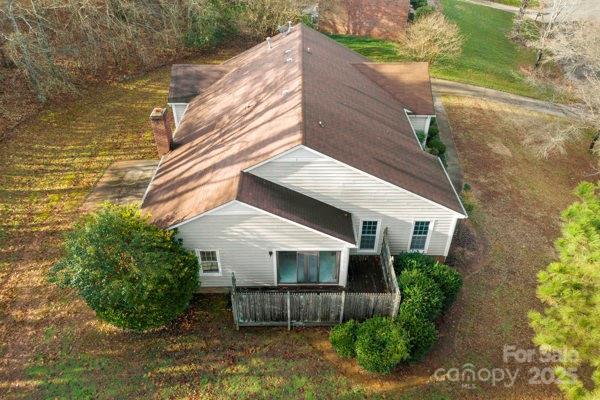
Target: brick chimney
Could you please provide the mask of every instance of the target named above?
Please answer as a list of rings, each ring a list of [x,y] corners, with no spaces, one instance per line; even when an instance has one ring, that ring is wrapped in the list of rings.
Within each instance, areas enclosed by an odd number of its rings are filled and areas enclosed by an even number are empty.
[[[159,156],[162,156],[170,151],[172,147],[173,136],[171,127],[168,116],[168,108],[163,108],[155,107],[150,115],[150,119],[154,136],[155,142]]]

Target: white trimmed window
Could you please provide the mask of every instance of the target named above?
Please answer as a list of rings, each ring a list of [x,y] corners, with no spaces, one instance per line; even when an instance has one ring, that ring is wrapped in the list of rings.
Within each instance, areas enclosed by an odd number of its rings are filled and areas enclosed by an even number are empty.
[[[203,250],[197,249],[196,252],[197,256],[200,266],[200,275],[209,275],[216,276],[221,275],[221,268],[219,254],[218,250]]]
[[[410,251],[421,252],[425,252],[427,247],[432,224],[431,221],[415,221],[412,234],[410,246]]]
[[[377,241],[380,225],[380,221],[376,220],[361,220],[361,232],[360,239],[359,250],[364,251],[376,251]]]

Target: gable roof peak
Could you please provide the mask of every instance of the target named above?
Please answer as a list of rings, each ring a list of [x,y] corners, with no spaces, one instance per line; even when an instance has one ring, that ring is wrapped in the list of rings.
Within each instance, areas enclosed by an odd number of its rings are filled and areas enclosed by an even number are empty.
[[[301,144],[332,158],[461,213],[462,208],[443,169],[435,158],[422,151],[401,104],[390,93],[353,66],[369,60],[323,35],[300,23],[292,27],[291,32],[273,37],[271,48],[263,42],[225,62],[227,72],[190,102],[175,135],[176,149],[165,155],[149,189],[142,207],[153,215],[154,220],[166,226],[171,226],[221,205],[237,197],[241,172]]]

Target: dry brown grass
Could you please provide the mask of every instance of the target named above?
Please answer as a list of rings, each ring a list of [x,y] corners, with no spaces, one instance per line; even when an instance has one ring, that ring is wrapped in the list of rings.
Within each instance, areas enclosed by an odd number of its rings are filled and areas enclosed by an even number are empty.
[[[473,186],[470,196],[477,207],[467,230],[463,229],[454,252],[461,261],[458,266],[465,278],[465,285],[455,306],[441,321],[441,339],[424,362],[402,368],[386,378],[362,372],[353,361],[342,361],[332,352],[325,329],[296,330],[290,333],[280,329],[234,329],[224,297],[200,297],[186,315],[163,331],[141,335],[119,331],[97,321],[91,311],[73,294],[62,291],[47,283],[45,275],[49,266],[59,257],[62,235],[78,216],[78,208],[108,165],[113,161],[155,157],[147,121],[150,108],[165,102],[168,77],[166,69],[135,81],[113,85],[90,94],[86,100],[42,113],[38,119],[22,126],[0,148],[0,227],[5,233],[0,252],[0,299],[1,309],[0,390],[3,398],[287,398],[357,398],[370,397],[430,399],[452,398],[539,399],[559,398],[553,386],[529,386],[521,379],[514,388],[485,386],[469,391],[454,384],[428,381],[435,368],[457,366],[470,362],[482,367],[503,366],[501,356],[504,342],[530,348],[531,333],[527,325],[526,311],[539,305],[535,298],[535,275],[553,256],[551,244],[558,231],[558,214],[572,199],[570,191],[591,169],[592,161],[585,151],[585,143],[572,143],[565,155],[543,161],[522,145],[525,135],[549,122],[546,117],[503,105],[469,99],[448,98],[444,101],[452,122],[467,181]]]

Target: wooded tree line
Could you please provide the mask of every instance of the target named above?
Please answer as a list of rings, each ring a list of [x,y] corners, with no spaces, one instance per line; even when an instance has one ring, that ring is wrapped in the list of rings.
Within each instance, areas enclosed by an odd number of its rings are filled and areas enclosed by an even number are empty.
[[[278,26],[290,20],[297,21],[301,16],[303,3],[297,0],[3,0],[0,4],[0,68],[17,68],[28,80],[40,102],[59,93],[75,90],[75,85],[83,80],[96,79],[102,75],[122,71],[142,70],[159,64],[191,50],[208,48],[233,35],[238,35],[250,38],[261,38],[274,32]]]

